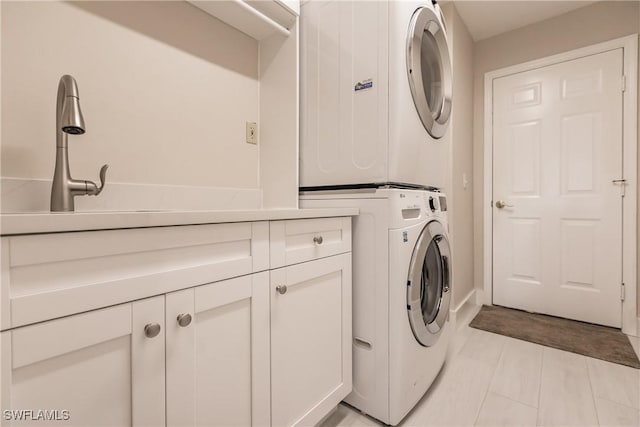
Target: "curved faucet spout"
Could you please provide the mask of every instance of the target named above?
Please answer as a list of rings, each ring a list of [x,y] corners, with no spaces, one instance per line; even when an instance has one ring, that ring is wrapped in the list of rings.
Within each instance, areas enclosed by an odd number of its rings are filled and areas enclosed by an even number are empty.
[[[104,187],[106,169],[104,165],[100,173],[101,187],[98,188],[96,184],[91,181],[71,179],[68,155],[68,134],[79,135],[85,133],[85,125],[79,102],[79,93],[75,79],[69,75],[63,75],[60,80],[58,87],[56,109],[56,159],[51,196],[51,211],[74,211],[74,196],[79,195],[98,195]]]

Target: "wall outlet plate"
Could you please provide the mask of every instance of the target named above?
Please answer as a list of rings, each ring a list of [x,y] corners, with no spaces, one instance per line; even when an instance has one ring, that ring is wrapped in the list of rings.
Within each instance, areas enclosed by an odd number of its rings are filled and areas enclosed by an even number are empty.
[[[246,122],[246,143],[257,145],[257,126],[256,122]]]

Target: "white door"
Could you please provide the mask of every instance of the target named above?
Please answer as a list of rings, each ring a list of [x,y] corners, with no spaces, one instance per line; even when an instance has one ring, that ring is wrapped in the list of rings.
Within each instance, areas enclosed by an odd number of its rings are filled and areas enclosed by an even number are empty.
[[[151,298],[6,331],[1,333],[2,405],[3,415],[3,426],[9,413],[20,425],[127,426],[156,426],[165,424],[165,377],[164,296]],[[28,410],[42,410],[48,412],[40,414]]]
[[[270,425],[269,374],[269,272],[263,272],[166,294],[167,382],[167,426],[261,426]]]
[[[278,269],[271,271],[271,383],[272,425],[282,427],[295,425],[306,426],[315,425],[352,391],[351,360],[352,319],[351,314],[351,254],[347,253]]]
[[[622,48],[496,79],[493,83],[493,303],[499,305],[616,327],[621,327],[622,233],[622,186],[613,182],[622,178]]]

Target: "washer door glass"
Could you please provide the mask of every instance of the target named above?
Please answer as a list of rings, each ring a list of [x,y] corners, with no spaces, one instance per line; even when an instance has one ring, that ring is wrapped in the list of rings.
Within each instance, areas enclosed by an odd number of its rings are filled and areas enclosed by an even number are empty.
[[[447,130],[451,113],[451,96],[452,92],[451,69],[451,61],[448,48],[448,44],[442,18],[430,7],[421,7],[415,11],[410,21],[407,45],[407,70],[412,97],[419,116],[425,128],[433,138],[441,138]]]
[[[431,346],[436,342],[447,319],[449,309],[451,292],[450,287],[450,249],[443,226],[438,221],[433,221],[424,228],[415,247],[410,266],[408,282],[407,305],[410,323],[415,337],[422,346]]]

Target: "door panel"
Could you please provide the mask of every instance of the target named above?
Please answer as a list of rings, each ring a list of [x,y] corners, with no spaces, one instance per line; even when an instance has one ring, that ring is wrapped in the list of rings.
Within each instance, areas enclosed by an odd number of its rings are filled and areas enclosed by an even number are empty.
[[[622,205],[620,188],[611,182],[622,177],[622,49],[611,51],[500,78],[494,80],[493,192],[494,196],[493,221],[494,228],[493,245],[493,303],[501,305],[616,327],[621,327],[620,287],[621,283]],[[498,207],[498,200],[505,206]]]

